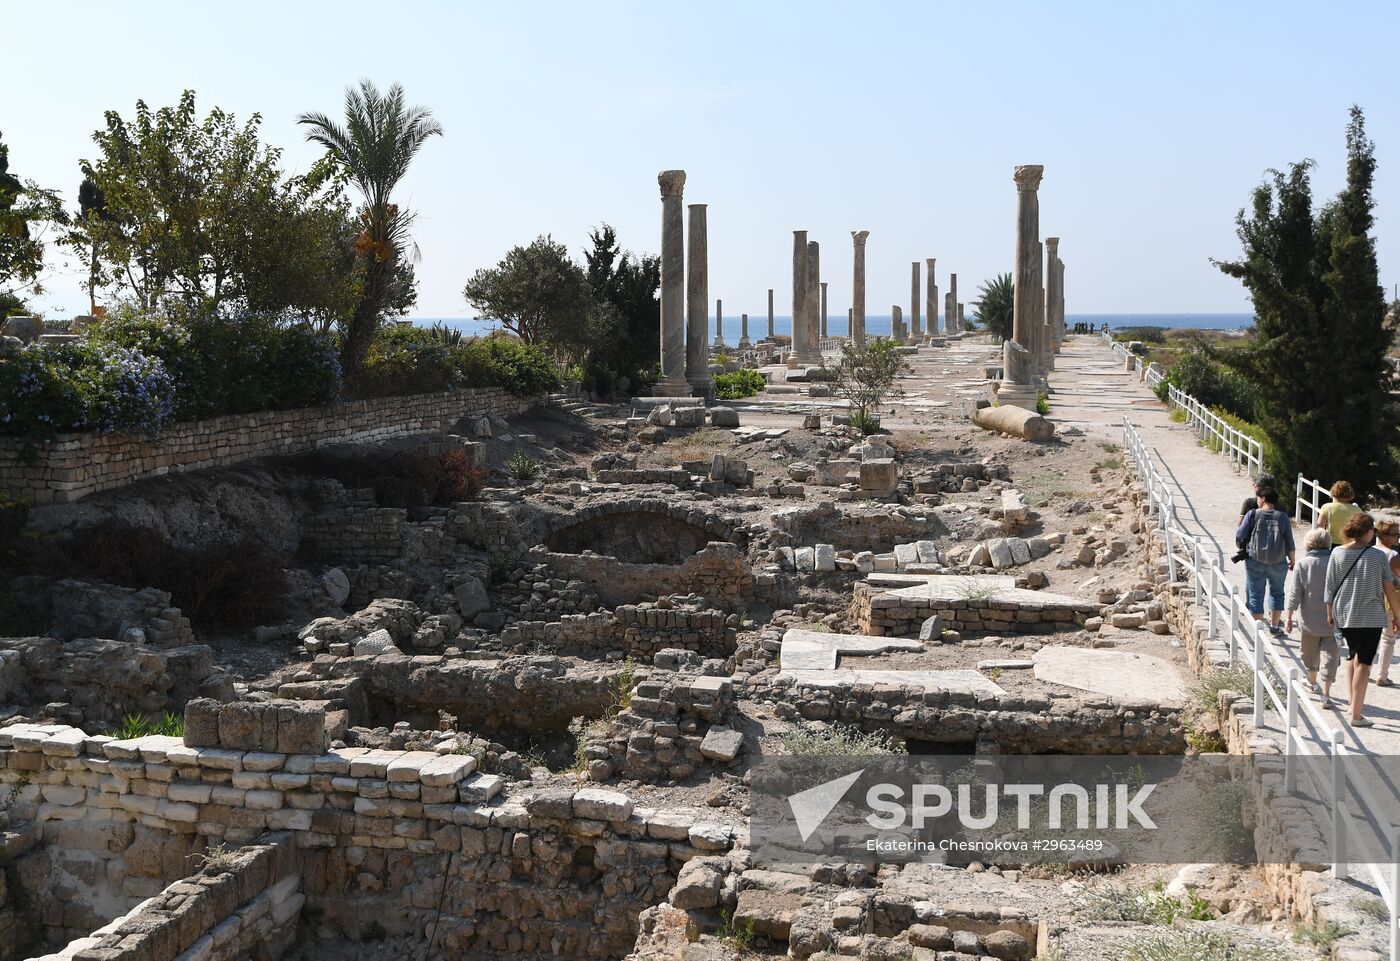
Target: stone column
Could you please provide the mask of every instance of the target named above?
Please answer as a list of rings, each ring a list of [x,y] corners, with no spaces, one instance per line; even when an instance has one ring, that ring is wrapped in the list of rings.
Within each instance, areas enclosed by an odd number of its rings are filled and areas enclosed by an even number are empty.
[[[960,331],[965,329],[965,306],[961,301],[957,305],[957,310],[958,326]]]
[[[908,337],[911,343],[918,344],[922,338],[922,332],[920,312],[921,288],[920,272],[921,266],[920,261],[913,261],[911,272],[911,303],[910,326],[908,333]]]
[[[848,308],[848,316],[847,337],[852,338],[852,329],[854,310],[853,308]]]
[[[767,330],[767,336],[768,340],[772,341],[775,335],[774,324],[774,289],[769,288],[767,292],[768,297]]]
[[[829,337],[828,328],[828,282],[820,282],[820,334],[823,339]]]
[[[794,230],[792,278],[792,341],[788,364],[789,368],[811,363],[811,349],[808,344],[806,320],[807,262],[808,253],[807,230]]]
[[[1061,343],[1066,335],[1066,322],[1064,292],[1064,271],[1065,265],[1063,261],[1057,259],[1056,267],[1057,271],[1056,291],[1057,297],[1056,312]]]
[[[1045,239],[1046,255],[1044,285],[1045,289],[1043,311],[1045,318],[1045,341],[1043,354],[1047,371],[1054,369],[1054,358],[1059,346],[1059,336],[1056,309],[1057,296],[1056,291],[1058,275],[1057,264],[1057,251],[1059,238],[1053,237]]]
[[[740,347],[746,348],[751,346],[748,330],[748,317],[747,313],[741,313],[741,335],[739,343]]]
[[[944,295],[944,318],[945,330],[948,335],[957,334],[957,326],[956,303],[954,299],[954,295],[951,291]]]
[[[1046,335],[1046,326],[1044,280],[1044,245],[1037,240],[1032,290],[1032,315],[1028,341],[1025,345],[1030,352],[1034,373],[1034,381],[1038,391],[1047,389],[1047,369],[1045,363]]]
[[[902,309],[900,305],[892,305],[891,320],[891,338],[897,344],[904,344],[906,339],[904,334],[903,325]]]
[[[723,329],[722,300],[716,299],[716,337],[714,343],[714,347],[725,347]]]
[[[683,209],[683,188],[686,174],[683,170],[665,170],[658,175],[663,208],[662,215],[660,306],[661,379],[654,389],[657,394],[663,396],[691,396],[691,387],[686,378],[685,266],[685,227]]]
[[[687,316],[686,378],[697,395],[706,396],[714,390],[709,372],[707,236],[707,206],[703,204],[690,204],[686,286],[687,292],[686,312]]]
[[[857,346],[863,346],[865,342],[866,288],[865,253],[869,230],[852,231],[854,260],[853,277],[853,302],[850,335]]]
[[[807,272],[807,284],[805,305],[807,314],[808,343],[814,358],[812,362],[818,364],[822,363],[822,355],[820,345],[820,283],[819,242],[812,241],[808,243]]]
[[[1039,231],[1038,188],[1043,175],[1043,167],[1039,165],[1022,165],[1015,168],[1013,178],[1017,187],[1017,210],[1013,321],[1013,338],[1003,344],[1003,379],[996,398],[1001,405],[1012,405],[1034,410],[1037,401],[1036,378],[1039,356],[1034,353],[1033,326],[1036,314],[1036,302],[1041,284],[1038,270]]]
[[[957,274],[953,272],[950,276],[950,285],[947,301],[950,305],[947,310],[945,320],[949,328],[949,333],[962,333],[962,326],[956,310],[957,301]]]
[[[926,301],[925,308],[927,333],[931,336],[937,335],[939,331],[938,320],[938,287],[935,280],[935,270],[936,258],[926,258]]]

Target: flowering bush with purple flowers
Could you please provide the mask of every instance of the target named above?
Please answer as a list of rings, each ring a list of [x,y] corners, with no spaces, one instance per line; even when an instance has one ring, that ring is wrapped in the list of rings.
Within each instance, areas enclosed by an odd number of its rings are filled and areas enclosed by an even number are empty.
[[[161,362],[132,348],[122,348],[107,344],[84,342],[53,347],[27,346],[0,369],[0,433],[21,436],[32,442],[45,441],[62,432],[87,430],[157,434],[174,412],[174,384]]]

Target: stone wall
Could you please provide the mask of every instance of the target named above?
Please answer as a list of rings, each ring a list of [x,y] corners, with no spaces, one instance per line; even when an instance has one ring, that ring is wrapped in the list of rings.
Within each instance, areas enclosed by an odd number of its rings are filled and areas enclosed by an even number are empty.
[[[444,432],[465,415],[513,416],[533,405],[534,399],[516,397],[501,389],[487,388],[351,401],[324,407],[226,416],[168,426],[158,439],[129,434],[65,433],[41,448],[32,463],[26,458],[23,440],[0,437],[0,487],[11,499],[41,504],[71,502],[89,494],[172,473],[227,466],[258,457],[295,453],[339,443],[369,443],[418,434]]]
[[[896,544],[931,539],[949,533],[943,519],[932,509],[904,506],[854,506],[838,507],[829,500],[813,505],[804,505],[774,512],[772,519],[776,529],[789,535],[795,545],[830,544],[837,548],[880,553],[892,551]]]
[[[708,821],[702,811],[639,809],[620,792],[559,786],[503,794],[501,779],[477,772],[471,755],[344,748],[318,754],[187,746],[181,739],[155,736],[120,742],[59,726],[15,725],[0,729],[0,792],[21,783],[10,816],[37,824],[45,835],[44,857],[61,851],[68,864],[84,863],[90,890],[69,890],[67,899],[80,902],[98,887],[115,892],[103,912],[114,918],[162,889],[122,888],[122,879],[165,874],[188,855],[216,842],[232,846],[254,842],[267,830],[286,832],[299,860],[300,891],[280,889],[270,869],[263,878],[282,899],[268,909],[291,902],[315,917],[316,937],[436,936],[436,947],[450,956],[502,957],[529,954],[581,959],[622,957],[633,947],[640,910],[664,901],[683,863],[703,854],[729,850],[737,829]],[[245,900],[218,893],[219,909],[170,912],[192,948]],[[137,960],[94,950],[91,959]],[[175,885],[173,894],[205,894]],[[187,730],[207,723],[191,716]],[[195,952],[189,958],[222,957]]]
[[[1077,630],[1099,613],[1099,605],[1060,596],[1018,589],[989,590],[986,597],[972,592],[966,597],[933,596],[920,598],[900,596],[883,586],[863,582],[855,585],[852,613],[861,633],[873,636],[916,636],[922,623],[932,616],[941,617],[943,629],[962,633],[1024,633],[1045,634],[1060,630]]]
[[[217,856],[198,874],[175,882],[127,914],[67,946],[57,959],[77,961],[239,961],[247,957],[276,958],[293,942],[305,897],[301,892],[300,854],[285,831],[256,844]]]
[[[141,644],[87,638],[65,642],[49,637],[29,638],[0,638],[0,703],[13,704],[28,712],[42,710],[52,719],[90,724],[115,723],[129,713],[153,714],[182,710],[187,700],[197,697],[232,698],[232,678],[215,664],[212,650],[204,645],[159,649]]]
[[[614,612],[565,615],[557,622],[516,621],[502,632],[502,645],[508,647],[545,644],[552,653],[597,658],[610,653],[620,653],[649,664],[657,651],[665,649],[684,649],[709,658],[727,658],[733,654],[736,646],[737,624],[730,626],[729,621],[738,617],[716,610],[691,610],[649,603],[619,606]]]
[[[840,722],[866,730],[891,733],[905,739],[962,750],[996,754],[1180,754],[1185,732],[1180,711],[1123,705],[1109,698],[1019,696],[1006,694],[995,697],[954,690],[926,691],[921,687],[889,684],[857,685],[843,689],[795,684],[771,690],[779,718]]]
[[[680,564],[631,564],[603,555],[554,553],[543,547],[532,548],[530,555],[532,562],[546,564],[562,576],[586,582],[608,606],[619,606],[645,595],[695,594],[714,607],[729,611],[741,609],[762,585],[757,583],[739,547],[729,542],[712,542]]]
[[[153,588],[134,589],[74,579],[63,579],[54,583],[49,590],[49,616],[58,637],[65,640],[77,637],[102,637],[163,647],[187,645],[195,640],[191,624],[178,608],[170,606],[170,593]]]
[[[613,718],[606,729],[588,736],[584,751],[589,777],[601,781],[618,775],[631,780],[654,783],[683,781],[710,760],[726,765],[736,759],[743,743],[742,733],[734,730],[734,689],[730,678],[689,673],[658,672],[636,684],[627,708]]]

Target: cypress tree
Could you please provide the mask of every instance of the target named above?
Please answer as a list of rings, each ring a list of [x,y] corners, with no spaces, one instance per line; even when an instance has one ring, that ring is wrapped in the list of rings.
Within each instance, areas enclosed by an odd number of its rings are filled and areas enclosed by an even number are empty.
[[[1249,350],[1215,351],[1215,356],[1253,382],[1260,400],[1254,418],[1271,441],[1276,462],[1271,465],[1282,478],[1301,473],[1326,484],[1346,478],[1363,494],[1374,494],[1393,482],[1396,417],[1389,397],[1393,376],[1386,356],[1392,341],[1371,230],[1373,223],[1374,145],[1366,136],[1362,110],[1353,106],[1347,130],[1347,182],[1340,194],[1314,215],[1310,179],[1312,160],[1297,162],[1254,190],[1250,212],[1241,209],[1236,222],[1244,257],[1235,261],[1214,262],[1221,271],[1240,280],[1252,296],[1258,338]]]

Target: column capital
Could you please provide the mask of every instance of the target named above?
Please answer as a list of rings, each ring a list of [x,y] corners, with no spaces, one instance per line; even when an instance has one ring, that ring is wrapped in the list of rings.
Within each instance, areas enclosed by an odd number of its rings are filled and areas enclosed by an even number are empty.
[[[851,231],[852,240],[855,246],[860,247],[864,246],[869,235],[870,231],[867,230]]]
[[[1032,192],[1037,191],[1042,179],[1044,170],[1043,165],[1019,165],[1014,168],[1013,178],[1019,191],[1026,192]]]
[[[706,203],[691,203],[687,204],[687,208],[691,210],[704,210],[708,207]],[[664,196],[664,189],[663,194]]]
[[[827,288],[828,284],[828,282],[821,282],[820,285],[823,289]]]
[[[678,197],[682,196],[686,175],[685,170],[663,170],[657,175],[662,197]]]
[[[1056,237],[1047,237],[1044,242],[1045,246],[1050,253],[1052,257],[1057,249],[1060,238]]]
[[[925,262],[927,269],[931,272],[933,271],[936,263],[936,258],[926,258]]]

